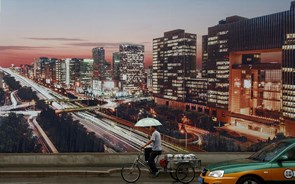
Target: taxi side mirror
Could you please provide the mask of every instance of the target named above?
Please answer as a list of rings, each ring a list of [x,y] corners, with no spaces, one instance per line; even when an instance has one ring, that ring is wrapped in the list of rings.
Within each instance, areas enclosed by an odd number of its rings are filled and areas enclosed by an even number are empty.
[[[287,155],[283,155],[279,157],[277,161],[280,162],[287,161],[288,160],[288,156]]]

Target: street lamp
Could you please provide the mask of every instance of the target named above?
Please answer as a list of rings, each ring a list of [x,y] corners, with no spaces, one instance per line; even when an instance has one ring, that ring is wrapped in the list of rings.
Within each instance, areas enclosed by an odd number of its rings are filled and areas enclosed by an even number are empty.
[[[185,148],[187,151],[187,131],[184,124],[182,124],[180,131],[182,134],[185,134]]]

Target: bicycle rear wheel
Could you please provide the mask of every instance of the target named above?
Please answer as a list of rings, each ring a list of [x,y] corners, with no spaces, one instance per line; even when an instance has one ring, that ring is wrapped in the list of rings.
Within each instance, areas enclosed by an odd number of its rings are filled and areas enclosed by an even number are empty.
[[[121,175],[124,180],[125,181],[129,183],[133,183],[137,181],[140,177],[141,173],[139,166],[136,164],[126,164],[122,167],[121,171]]]
[[[195,171],[193,166],[189,163],[181,163],[177,168],[176,172],[176,176],[179,182],[180,181],[182,183],[190,183],[195,177]]]

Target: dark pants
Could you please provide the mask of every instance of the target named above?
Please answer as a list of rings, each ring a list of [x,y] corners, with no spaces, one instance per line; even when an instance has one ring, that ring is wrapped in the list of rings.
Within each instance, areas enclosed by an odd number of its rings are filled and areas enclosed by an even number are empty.
[[[160,156],[162,151],[152,151],[151,153],[148,161],[150,169],[151,169],[152,174],[156,174],[154,173],[158,172],[158,170],[156,166],[155,159],[159,154]]]

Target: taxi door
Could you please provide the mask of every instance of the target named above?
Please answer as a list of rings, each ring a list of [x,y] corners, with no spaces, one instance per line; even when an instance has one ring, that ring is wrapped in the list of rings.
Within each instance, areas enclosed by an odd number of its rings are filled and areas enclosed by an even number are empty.
[[[282,183],[286,184],[290,183],[294,184],[295,182],[295,147],[294,147],[282,154],[281,155],[279,160],[272,163],[272,167],[271,171],[272,181],[271,183]]]

